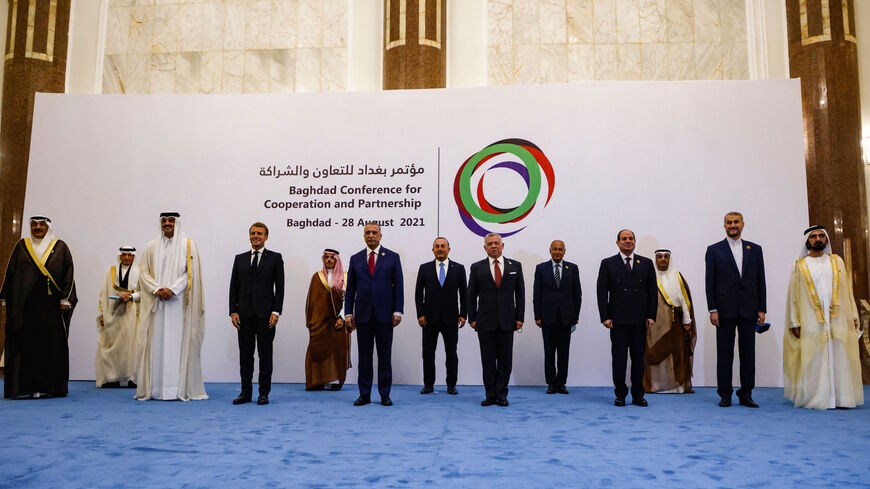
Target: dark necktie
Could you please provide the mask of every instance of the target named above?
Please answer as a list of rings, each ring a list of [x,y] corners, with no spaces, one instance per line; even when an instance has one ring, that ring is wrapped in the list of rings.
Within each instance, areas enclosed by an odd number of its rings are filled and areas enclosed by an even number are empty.
[[[374,273],[375,263],[375,256],[374,251],[371,251],[369,255],[368,262],[368,266],[371,277]]]
[[[625,265],[626,271],[631,272],[632,270],[631,263],[631,259],[630,257],[626,257],[625,260]]]
[[[502,280],[502,273],[499,264],[498,260],[494,260],[494,273],[495,283],[497,287],[500,287],[500,284]]]
[[[251,269],[255,271],[256,271],[258,267],[258,263],[259,251],[254,251],[253,253],[253,257],[251,263]]]
[[[560,287],[561,277],[561,265],[557,263],[556,265],[555,263],[554,273],[554,277],[555,287],[558,288]]]

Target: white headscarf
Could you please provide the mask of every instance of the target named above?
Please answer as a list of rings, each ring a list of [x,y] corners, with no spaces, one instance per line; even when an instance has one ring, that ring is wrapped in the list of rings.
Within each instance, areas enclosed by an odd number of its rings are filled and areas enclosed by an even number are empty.
[[[656,263],[656,275],[659,283],[661,283],[673,303],[674,306],[683,308],[683,323],[688,325],[691,321],[691,316],[686,311],[686,299],[683,295],[682,287],[680,281],[679,273],[676,267],[670,250],[660,249],[655,252],[656,256],[660,253],[667,253],[670,257],[670,259],[667,270],[663,271],[659,270]]]
[[[656,275],[660,282],[663,275],[667,276],[666,281],[672,284],[678,284],[678,272],[674,264],[673,256],[669,250],[661,249],[655,251],[655,255],[662,253],[666,253],[671,256],[669,263],[667,271],[660,271],[656,263]]]
[[[159,235],[156,241],[154,257],[154,267],[153,271],[155,280],[160,287],[170,287],[185,269],[187,260],[187,235],[182,230],[180,217],[175,217],[175,223],[174,234],[172,238],[167,238],[163,235],[162,226],[162,218],[160,219],[159,230]]]
[[[120,248],[116,258],[117,265],[116,265],[118,272],[114,278],[116,280],[120,281],[118,276],[123,266],[121,262],[121,255],[125,253],[133,254],[134,259],[129,268],[128,285],[128,289],[138,289],[138,283],[139,271],[138,260],[135,248],[131,246],[124,246]],[[120,251],[126,248],[133,251]]]
[[[814,231],[819,230],[823,231],[827,239],[826,246],[824,250],[824,254],[828,255],[832,254],[832,249],[830,239],[826,229],[821,226],[817,225],[813,226],[804,231],[803,240],[801,244],[801,248],[799,253],[797,259],[801,259],[809,255],[810,251],[806,246],[809,234]]]
[[[52,225],[49,219],[45,218],[42,216],[33,216],[38,218],[37,219],[31,218],[28,222],[35,220],[44,220],[48,228],[45,236],[41,239],[37,239],[30,236],[30,239],[35,253],[38,258],[41,258],[54,238],[54,234],[52,230]]]

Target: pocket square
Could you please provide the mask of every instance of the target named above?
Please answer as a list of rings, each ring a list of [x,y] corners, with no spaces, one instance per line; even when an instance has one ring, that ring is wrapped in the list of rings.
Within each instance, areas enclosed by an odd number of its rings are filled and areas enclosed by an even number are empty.
[[[513,272],[509,272],[509,275],[512,275],[518,273],[514,271]]]

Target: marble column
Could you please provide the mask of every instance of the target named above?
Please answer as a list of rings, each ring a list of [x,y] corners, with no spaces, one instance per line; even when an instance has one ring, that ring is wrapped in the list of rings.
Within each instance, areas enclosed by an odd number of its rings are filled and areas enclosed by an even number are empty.
[[[843,256],[852,278],[856,301],[870,299],[868,292],[868,215],[861,147],[861,129],[857,47],[854,12],[854,0],[786,0],[790,74],[801,79],[804,127],[806,146],[806,165],[810,224],[822,224],[828,229],[834,252]],[[869,381],[870,352],[862,348],[865,382]]]
[[[2,121],[0,125],[0,219],[0,278],[4,275],[11,251],[21,234],[24,218],[23,213],[35,93],[40,92],[64,92],[70,10],[70,0],[8,0],[9,7],[4,68],[4,82],[2,98]],[[4,347],[5,317],[1,317],[0,325],[0,350]]]
[[[446,8],[447,0],[384,0],[384,56],[383,89],[442,88],[446,87]]]

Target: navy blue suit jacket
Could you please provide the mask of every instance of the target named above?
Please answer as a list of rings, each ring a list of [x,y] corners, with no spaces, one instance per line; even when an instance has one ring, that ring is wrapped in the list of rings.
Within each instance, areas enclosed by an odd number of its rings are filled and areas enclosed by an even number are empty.
[[[417,313],[417,317],[425,316],[429,324],[457,326],[459,317],[466,318],[467,279],[464,265],[450,260],[446,269],[444,286],[440,284],[436,270],[436,262],[433,260],[420,265],[418,272],[415,290],[415,301]]]
[[[602,260],[597,281],[597,293],[599,313],[601,322],[610,319],[614,325],[645,325],[647,319],[656,319],[658,303],[658,290],[654,264],[650,259],[634,254],[635,261],[630,272],[626,270],[622,255],[618,254]]]
[[[468,286],[468,322],[475,322],[477,331],[493,331],[497,330],[516,331],[516,321],[524,321],[525,302],[524,289],[524,280],[521,264],[515,260],[504,258],[504,268],[500,286],[497,288],[489,266],[489,257],[471,265]]]
[[[258,261],[258,267],[256,271],[251,270],[251,250],[236,255],[231,274],[229,293],[229,307],[230,315],[237,312],[242,318],[256,317],[261,319],[270,317],[273,311],[281,314],[284,296],[284,263],[280,253],[264,249]]]
[[[381,322],[392,322],[393,312],[403,313],[403,275],[399,255],[381,245],[380,253],[375,262],[374,275],[370,275],[368,267],[368,255],[370,250],[366,248],[352,256],[350,260],[347,275],[345,305],[345,314],[354,316],[355,323],[365,323],[375,320]]]
[[[731,319],[756,320],[759,311],[766,312],[766,284],[762,248],[757,244],[744,240],[742,245],[743,257],[742,277],[739,272],[728,242],[726,239],[708,246],[705,257],[706,267],[706,295],[708,310],[717,310],[720,318]]]
[[[552,259],[537,265],[535,272],[533,290],[533,303],[535,320],[541,320],[542,326],[555,324],[572,325],[578,322],[582,298],[582,291],[579,278],[579,270],[575,264],[563,260],[560,287],[556,288],[555,284],[554,269]]]

